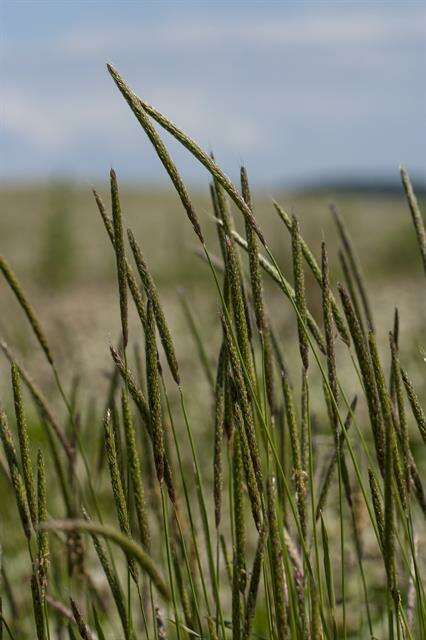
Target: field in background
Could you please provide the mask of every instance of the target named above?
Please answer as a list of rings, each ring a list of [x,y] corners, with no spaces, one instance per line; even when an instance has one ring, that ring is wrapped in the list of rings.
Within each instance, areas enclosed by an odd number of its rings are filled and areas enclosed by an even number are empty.
[[[29,294],[44,325],[69,382],[77,370],[94,392],[102,383],[102,372],[110,366],[109,343],[115,343],[119,334],[119,313],[117,301],[114,257],[92,196],[90,185],[55,184],[45,186],[1,187],[2,215],[0,219],[1,252],[10,262]],[[282,193],[278,191],[268,194],[261,192],[255,194],[256,214],[276,256],[291,281],[291,254],[288,233],[276,215],[271,201],[273,196],[288,212],[298,214],[303,235],[319,257],[321,240],[327,238],[334,283],[342,277],[337,256],[338,240],[328,208],[332,199],[344,215],[361,259],[380,328],[391,328],[394,301],[398,300],[401,313],[401,350],[413,359],[412,376],[423,365],[418,338],[424,334],[426,305],[421,304],[423,277],[413,228],[404,198],[387,195],[315,193]],[[174,334],[183,371],[194,372],[193,351],[178,292],[183,286],[192,303],[200,329],[212,354],[217,352],[217,344],[220,338],[218,315],[211,279],[205,264],[195,253],[196,243],[193,232],[177,199],[170,190],[128,187],[121,188],[122,205],[125,222],[133,231],[144,252],[159,287]],[[24,358],[28,368],[44,378],[48,386],[51,377],[21,311],[3,280],[0,285],[1,306],[0,333]],[[279,304],[273,314],[273,322],[280,335],[287,338],[290,351],[295,333],[294,319],[287,303],[272,283],[269,300],[279,297]],[[211,248],[219,255],[209,196],[194,192],[194,201]],[[317,318],[321,317],[319,289],[307,273],[310,305]],[[133,315],[131,342],[142,338],[136,319]],[[109,201],[108,187],[99,187],[105,201]],[[378,339],[387,340],[387,332]],[[241,216],[236,215],[237,227]],[[0,388],[4,390],[4,376]]]
[[[79,400],[89,416],[96,412],[99,427],[112,368],[109,345],[117,345],[120,334],[120,317],[117,293],[115,258],[89,186],[56,183],[46,187],[2,188],[3,214],[0,223],[1,251],[10,262],[33,302],[59,363],[61,374],[69,389],[78,388]],[[426,392],[423,386],[426,337],[426,303],[424,299],[424,282],[415,235],[404,197],[365,194],[289,193],[255,193],[255,213],[288,280],[292,283],[291,243],[287,230],[276,214],[272,202],[273,197],[290,213],[297,213],[303,236],[319,258],[322,239],[327,238],[333,285],[343,278],[338,259],[339,240],[329,209],[330,202],[335,201],[344,216],[363,265],[378,329],[377,339],[383,350],[385,364],[389,367],[388,332],[392,328],[395,300],[400,310],[401,361],[405,363],[422,397]],[[210,391],[181,302],[182,293],[189,299],[196,323],[214,372],[221,338],[218,298],[207,265],[196,252],[197,244],[193,231],[177,198],[172,191],[123,187],[120,191],[125,225],[132,229],[158,285],[176,347],[184,386],[192,391],[188,400],[199,434],[212,435],[212,401]],[[0,283],[1,308],[0,333],[54,404],[58,400],[53,376],[13,294],[2,279]],[[291,369],[298,370],[299,360],[296,322],[289,303],[266,274],[264,278],[272,324],[280,339]],[[212,254],[220,254],[209,196],[195,191],[192,195]],[[305,270],[308,304],[318,323],[322,327],[321,293],[310,272]],[[355,394],[358,387],[347,351],[337,340],[340,377]],[[130,305],[130,346],[144,348],[144,338],[134,306]],[[311,404],[327,434],[326,451],[331,444],[323,398],[312,395]],[[2,375],[0,381],[1,402],[10,407],[12,397],[8,375]],[[109,186],[97,185],[105,203],[109,205]],[[321,385],[319,371],[315,367],[310,374],[314,384]],[[243,233],[240,214],[235,214],[235,224]],[[65,417],[64,406],[56,404],[57,411]],[[3,370],[8,374],[8,365],[1,354]],[[292,380],[299,394],[300,380]],[[130,365],[137,367],[134,355]],[[172,402],[178,400],[171,391]],[[27,402],[29,412],[33,403]]]

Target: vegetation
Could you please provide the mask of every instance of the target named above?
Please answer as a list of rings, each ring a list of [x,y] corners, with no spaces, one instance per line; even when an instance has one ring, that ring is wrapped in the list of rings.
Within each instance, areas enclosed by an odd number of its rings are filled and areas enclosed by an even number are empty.
[[[0,411],[2,485],[6,496],[3,515],[11,524],[2,527],[3,547],[0,635],[11,638],[152,639],[200,637],[246,639],[426,638],[426,606],[423,581],[424,559],[417,549],[424,539],[426,502],[423,486],[422,452],[426,441],[426,426],[421,385],[410,369],[400,336],[400,316],[405,310],[396,308],[387,342],[382,346],[382,317],[377,317],[361,263],[341,212],[331,207],[341,246],[339,256],[344,282],[334,286],[326,239],[318,260],[300,229],[299,220],[274,201],[282,235],[290,238],[291,260],[279,259],[255,211],[246,170],[242,167],[240,189],[223,173],[216,161],[157,110],[138,98],[110,65],[109,72],[156,151],[173,184],[192,228],[209,279],[208,295],[216,312],[207,328],[199,324],[200,308],[181,292],[184,315],[204,379],[201,387],[195,375],[186,375],[176,343],[172,317],[146,259],[144,245],[155,244],[153,233],[141,243],[137,234],[125,230],[126,215],[116,173],[110,170],[111,212],[96,189],[93,193],[115,260],[116,312],[121,327],[119,343],[109,345],[112,360],[107,389],[91,381],[99,400],[88,408],[75,380],[71,388],[42,321],[9,262],[1,256],[0,269],[28,321],[56,387],[45,394],[41,374],[34,380],[3,339],[1,345],[9,367],[14,406]],[[198,211],[153,121],[183,145],[209,171],[212,214],[221,258],[211,253],[211,233],[204,230]],[[406,170],[400,172],[420,252],[416,269],[425,269],[426,244],[423,218]],[[282,311],[290,309],[294,332],[283,339],[276,327]],[[220,334],[217,354],[212,360],[210,332]],[[424,313],[421,293],[418,300],[420,324]],[[193,354],[184,356],[196,368]]]

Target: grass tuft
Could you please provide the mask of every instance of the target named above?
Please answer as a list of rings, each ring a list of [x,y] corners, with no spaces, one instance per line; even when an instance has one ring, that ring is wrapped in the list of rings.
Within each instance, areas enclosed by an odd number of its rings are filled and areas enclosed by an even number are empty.
[[[1,542],[7,568],[2,564],[4,595],[0,601],[0,627],[10,638],[48,640],[52,638],[198,640],[339,640],[384,638],[406,640],[426,637],[426,603],[424,590],[426,499],[423,485],[426,426],[421,371],[411,366],[410,353],[423,336],[409,336],[396,311],[389,336],[387,322],[377,310],[374,280],[361,263],[341,214],[333,207],[340,248],[326,232],[318,262],[315,244],[309,245],[301,235],[298,219],[273,202],[282,225],[275,228],[288,239],[291,277],[270,250],[244,166],[236,187],[214,158],[160,112],[137,97],[111,65],[109,73],[156,151],[192,226],[210,282],[201,308],[191,279],[181,297],[190,347],[185,348],[178,316],[167,322],[162,291],[152,276],[136,234],[127,231],[114,170],[110,170],[110,212],[95,189],[93,195],[115,257],[117,306],[120,310],[121,332],[118,348],[113,347],[105,386],[86,376],[73,357],[53,359],[47,336],[11,266],[0,257],[0,270],[15,295],[49,364],[47,375],[39,367],[34,381],[3,340],[0,345],[11,368],[12,402],[6,395],[0,412],[1,464],[5,519]],[[162,139],[163,129],[207,169],[214,226],[205,234],[187,188]],[[400,171],[425,270],[426,262],[424,223],[408,175]],[[334,288],[333,261],[337,253],[345,283]],[[70,389],[60,381],[60,368],[75,376]],[[126,256],[128,239],[135,267]],[[159,252],[159,241],[153,232],[150,237]],[[29,391],[27,407],[21,385]],[[85,393],[78,394],[78,378]]]

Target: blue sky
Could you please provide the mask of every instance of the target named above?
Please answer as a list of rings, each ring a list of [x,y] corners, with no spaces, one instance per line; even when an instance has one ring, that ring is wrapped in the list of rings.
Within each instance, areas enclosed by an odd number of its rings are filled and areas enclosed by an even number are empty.
[[[215,155],[230,175],[236,175],[241,162],[246,163],[253,180],[265,184],[307,181],[336,176],[397,176],[398,164],[405,163],[415,175],[425,177],[426,49],[426,4],[422,2],[267,2],[138,1],[0,1],[1,39],[1,178],[8,180],[45,180],[61,174],[90,181],[104,178],[112,164],[123,179],[151,182],[163,179],[162,169],[138,125],[106,72],[105,63],[110,60],[137,93],[169,116]],[[167,137],[171,152],[188,180],[195,182],[205,175],[202,170]]]

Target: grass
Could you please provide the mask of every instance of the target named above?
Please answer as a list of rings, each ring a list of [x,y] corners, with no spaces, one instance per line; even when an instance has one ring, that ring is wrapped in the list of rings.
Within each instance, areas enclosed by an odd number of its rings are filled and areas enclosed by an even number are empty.
[[[161,237],[156,231],[126,233],[128,193],[111,170],[111,205],[106,207],[97,191],[94,195],[110,245],[114,279],[110,303],[100,304],[98,312],[119,338],[102,340],[112,357],[106,382],[86,373],[66,352],[67,332],[62,329],[51,344],[49,319],[37,294],[32,302],[10,259],[1,258],[0,269],[22,312],[32,339],[44,361],[30,355],[22,360],[3,342],[14,401],[0,413],[2,482],[7,525],[2,526],[2,561],[1,632],[8,638],[140,638],[285,639],[393,638],[397,640],[426,637],[426,615],[423,579],[426,502],[422,484],[425,422],[418,348],[424,336],[424,231],[422,215],[405,169],[401,173],[410,213],[397,225],[418,244],[417,261],[409,262],[419,294],[411,307],[397,294],[398,314],[388,305],[378,309],[370,288],[375,271],[358,256],[357,248],[373,251],[372,238],[358,227],[353,238],[340,210],[332,208],[339,241],[328,225],[325,229],[319,260],[315,258],[318,228],[306,228],[276,202],[274,227],[256,212],[245,167],[237,187],[209,155],[158,111],[138,98],[111,66],[107,68],[157,153],[183,205],[183,215],[174,214],[166,231],[166,269],[158,281],[149,259],[160,249]],[[192,198],[152,120],[174,136],[210,173],[210,219],[206,220],[207,200]],[[193,237],[186,242],[199,249],[196,276],[172,245],[186,224]],[[174,271],[172,282],[191,289],[182,295],[184,325],[177,324],[177,312],[163,292]],[[101,281],[74,256],[70,264],[79,265],[75,283],[67,276],[69,289],[86,278]],[[383,256],[389,256],[386,221],[381,217],[376,238]],[[395,294],[396,274],[385,261],[381,277]],[[335,276],[338,250],[345,282],[337,285]],[[16,341],[15,327],[3,320],[4,331]],[[26,368],[39,372],[33,381]],[[70,385],[69,370],[78,374]],[[200,287],[204,295],[192,295]]]

